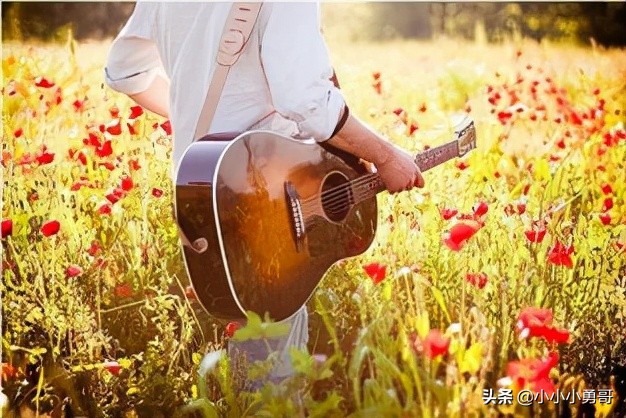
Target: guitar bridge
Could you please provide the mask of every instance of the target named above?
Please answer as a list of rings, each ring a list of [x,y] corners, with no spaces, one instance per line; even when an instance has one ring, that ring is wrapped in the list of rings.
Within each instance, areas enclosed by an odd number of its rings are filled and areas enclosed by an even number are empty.
[[[298,253],[302,251],[304,244],[304,240],[306,233],[305,224],[299,196],[295,188],[292,183],[288,181],[284,183],[285,195],[291,222],[292,229],[292,233]]]

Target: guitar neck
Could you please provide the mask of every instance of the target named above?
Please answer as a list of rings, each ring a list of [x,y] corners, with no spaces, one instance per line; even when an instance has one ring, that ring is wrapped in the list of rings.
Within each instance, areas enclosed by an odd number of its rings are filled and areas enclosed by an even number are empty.
[[[424,172],[452,159],[459,155],[458,140],[454,140],[447,143],[424,151],[416,155],[415,161],[421,172]],[[354,199],[356,203],[370,198],[386,189],[378,173],[371,173],[356,179],[351,182]]]

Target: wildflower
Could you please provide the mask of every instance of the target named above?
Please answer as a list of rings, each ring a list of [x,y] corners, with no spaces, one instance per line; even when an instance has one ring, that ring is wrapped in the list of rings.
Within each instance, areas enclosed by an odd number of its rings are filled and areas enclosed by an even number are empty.
[[[551,310],[547,308],[543,308],[527,307],[522,310],[518,316],[517,327],[520,332],[520,337],[524,338],[529,337],[535,337],[544,338],[549,343],[567,343],[569,339],[569,331],[565,329],[560,329],[552,326],[553,315]]]
[[[527,388],[536,392],[542,392],[548,394],[553,394],[555,390],[555,386],[552,382],[549,377],[550,370],[558,364],[559,358],[558,353],[551,352],[545,360],[539,359],[523,359],[516,361],[509,362],[507,366],[507,375],[519,390]]]
[[[171,124],[169,120],[168,120],[161,124],[160,123],[160,127],[165,131],[166,135],[171,135],[172,131],[171,126]]]
[[[110,114],[112,118],[117,118],[119,115],[119,110],[117,106],[115,105],[113,105],[109,110]]]
[[[50,88],[54,86],[56,84],[55,83],[50,81],[44,77],[40,77],[42,76],[35,78],[35,85],[38,87],[46,88]]]
[[[488,279],[488,276],[484,273],[480,272],[482,273],[467,273],[466,276],[466,281],[473,285],[474,286],[480,289],[483,289],[487,283]]]
[[[19,128],[14,131],[14,137],[17,138],[21,137],[23,134],[23,128]]]
[[[1,238],[4,238],[8,236],[12,235],[13,229],[13,224],[11,219],[3,219],[1,223]]]
[[[599,215],[599,218],[603,225],[609,225],[611,222],[611,218],[610,214],[606,213],[603,213]]]
[[[534,229],[525,231],[524,233],[527,239],[531,242],[538,243],[542,242],[544,238],[546,233],[546,229],[545,228],[541,228],[537,230]]]
[[[143,108],[140,106],[134,106],[130,108],[131,112],[129,119],[135,119],[143,114]]]
[[[440,210],[440,213],[444,220],[448,220],[455,216],[458,212],[458,210],[453,208],[444,208]]]
[[[112,154],[113,151],[112,148],[111,142],[112,141],[108,140],[103,143],[101,147],[99,147],[95,150],[96,154],[100,157],[106,157]]]
[[[92,241],[92,242],[88,250],[87,251],[90,256],[95,256],[100,252],[101,248],[98,242],[99,241]]]
[[[106,132],[107,132],[112,135],[120,135],[122,131],[121,129],[120,120],[118,119],[113,120],[113,121],[106,125]]]
[[[553,264],[558,266],[560,265],[565,266],[569,268],[573,268],[573,263],[570,255],[574,252],[573,246],[569,246],[565,247],[557,240],[553,247],[550,250],[548,254],[548,261]]]
[[[152,190],[152,194],[153,196],[158,198],[162,196],[163,195],[163,191],[157,188],[153,188]]]
[[[114,296],[121,298],[127,298],[132,296],[133,292],[133,290],[131,286],[127,283],[120,283],[122,284],[118,284],[114,287],[113,292]]]
[[[480,224],[475,221],[467,220],[469,221],[460,222],[454,225],[446,235],[444,238],[444,244],[449,248],[454,251],[460,251],[460,250],[468,239],[472,237],[480,228]]]
[[[122,190],[126,191],[130,191],[133,187],[133,183],[132,178],[131,178],[127,176],[121,179],[121,186]]]
[[[107,215],[111,214],[112,208],[111,210],[111,205],[107,203],[106,203],[102,205],[101,205],[98,210],[98,213],[102,215]]]
[[[185,288],[185,296],[189,299],[197,299],[197,297],[194,288],[190,285]]]
[[[478,216],[482,216],[486,214],[487,213],[489,208],[487,203],[483,201],[482,201],[473,207],[473,209],[474,215]]]
[[[42,234],[47,237],[54,235],[59,231],[60,227],[60,223],[55,220],[51,220],[53,221],[49,221],[42,225],[41,230]]]
[[[118,376],[122,368],[120,364],[116,361],[107,361],[102,364],[103,368],[107,371],[113,375]]]
[[[612,198],[606,198],[604,201],[602,209],[604,210],[602,211],[607,211],[613,208],[613,202]]]
[[[422,348],[425,355],[431,359],[447,354],[451,340],[447,337],[444,337],[443,333],[438,329],[431,329],[422,342]]]
[[[75,265],[70,265],[66,270],[66,276],[69,277],[75,277],[79,276],[83,272],[81,268],[79,266]]]
[[[225,328],[224,335],[229,338],[232,338],[237,330],[238,330],[241,326],[240,322],[232,321],[227,324]]]
[[[133,159],[129,160],[129,167],[131,170],[136,171],[140,169],[141,167],[137,159]]]
[[[601,187],[602,192],[607,195],[612,193],[613,191],[611,185],[607,183],[604,183]]]
[[[368,264],[363,267],[367,275],[373,280],[374,284],[378,284],[385,278],[386,274],[386,265],[375,262]]]

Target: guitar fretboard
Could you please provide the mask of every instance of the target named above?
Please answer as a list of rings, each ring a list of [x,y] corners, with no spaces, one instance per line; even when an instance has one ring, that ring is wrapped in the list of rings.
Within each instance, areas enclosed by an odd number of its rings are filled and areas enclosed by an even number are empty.
[[[422,173],[434,167],[458,156],[458,141],[456,140],[450,142],[417,154],[415,161]],[[380,177],[377,173],[372,173],[361,177],[352,181],[352,193],[354,204],[361,202],[385,190],[385,187]]]

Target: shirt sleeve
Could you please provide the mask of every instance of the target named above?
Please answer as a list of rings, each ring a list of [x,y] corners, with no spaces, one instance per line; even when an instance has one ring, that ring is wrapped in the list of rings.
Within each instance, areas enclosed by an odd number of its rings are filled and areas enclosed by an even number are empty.
[[[145,91],[153,81],[157,74],[164,74],[163,68],[156,45],[153,39],[153,30],[157,4],[138,2],[129,20],[113,42],[110,49],[105,70],[105,81],[114,90],[127,94],[135,94]]]
[[[345,103],[342,93],[330,80],[334,73],[330,63],[328,52],[320,30],[318,4],[309,2],[274,3],[261,39],[261,58],[274,107],[282,116],[295,122],[298,126],[301,136],[313,138],[317,141],[324,141],[330,138],[334,131]]]

